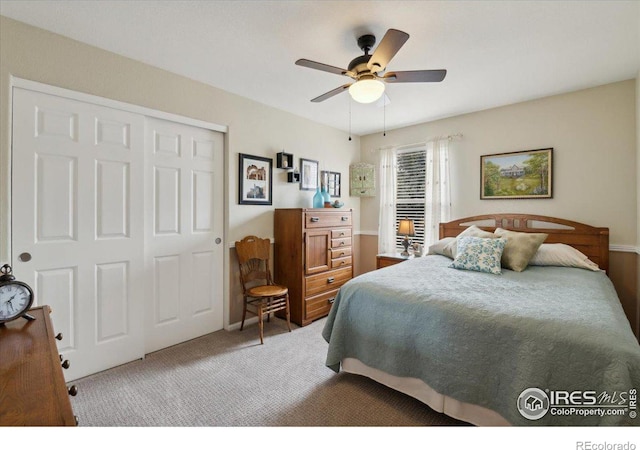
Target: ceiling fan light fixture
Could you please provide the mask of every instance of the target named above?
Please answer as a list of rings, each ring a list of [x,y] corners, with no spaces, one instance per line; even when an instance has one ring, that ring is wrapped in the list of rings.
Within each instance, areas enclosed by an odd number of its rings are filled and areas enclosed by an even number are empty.
[[[352,84],[349,88],[349,92],[354,101],[361,103],[371,103],[381,98],[385,90],[385,86],[383,82],[373,79],[364,79]]]

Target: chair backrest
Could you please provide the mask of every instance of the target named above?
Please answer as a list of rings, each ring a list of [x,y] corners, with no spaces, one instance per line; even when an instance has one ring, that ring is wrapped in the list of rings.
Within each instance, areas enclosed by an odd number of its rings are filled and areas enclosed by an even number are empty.
[[[240,241],[236,241],[235,244],[239,266],[241,283],[245,291],[250,287],[262,284],[273,284],[269,267],[270,247],[270,240],[251,235],[245,237]]]

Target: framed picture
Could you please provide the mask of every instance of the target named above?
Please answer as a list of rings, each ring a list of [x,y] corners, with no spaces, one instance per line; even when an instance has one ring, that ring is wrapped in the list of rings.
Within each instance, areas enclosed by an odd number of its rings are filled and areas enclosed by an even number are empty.
[[[239,154],[239,187],[239,204],[252,205],[272,205],[272,159],[244,154]]]
[[[332,197],[341,197],[341,174],[337,172],[321,171],[321,187],[324,187],[330,195]]]
[[[319,163],[318,161],[300,158],[300,190],[316,190],[318,186],[318,180],[319,172],[318,174]]]
[[[552,198],[552,158],[553,148],[542,149],[487,155],[481,156],[481,193],[480,199],[527,199]]]

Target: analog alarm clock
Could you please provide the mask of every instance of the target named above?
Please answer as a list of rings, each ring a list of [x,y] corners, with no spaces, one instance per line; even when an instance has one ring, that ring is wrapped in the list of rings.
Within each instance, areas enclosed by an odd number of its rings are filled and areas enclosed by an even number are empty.
[[[18,318],[22,317],[28,320],[34,320],[34,317],[26,313],[32,305],[34,298],[33,290],[25,283],[16,280],[12,273],[12,269],[10,265],[6,264],[0,268],[0,325]]]

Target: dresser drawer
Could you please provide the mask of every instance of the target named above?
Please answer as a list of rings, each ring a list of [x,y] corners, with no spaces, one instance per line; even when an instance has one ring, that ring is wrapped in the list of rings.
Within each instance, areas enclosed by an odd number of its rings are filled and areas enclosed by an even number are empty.
[[[319,274],[305,277],[305,296],[308,297],[322,293],[328,289],[332,289],[337,288],[344,284],[347,281],[352,278],[352,267],[346,267],[340,269],[332,270]]]
[[[339,290],[336,289],[316,296],[305,298],[305,317],[311,320],[317,317],[325,316],[329,311],[337,295]]]
[[[333,239],[337,239],[346,237],[350,237],[352,236],[352,232],[351,228],[346,228],[344,229],[336,229],[331,231],[331,238]]]
[[[333,239],[331,241],[331,246],[334,250],[335,249],[343,247],[350,247],[352,244],[352,239],[349,237],[345,238]]]
[[[331,268],[334,269],[342,267],[351,266],[352,264],[352,256],[348,256],[346,257],[339,258],[335,259],[332,259],[331,264]]]
[[[350,211],[348,211],[337,213],[334,211],[315,211],[313,212],[305,212],[305,228],[320,228],[344,226],[351,226],[352,222],[352,215]]]
[[[352,255],[352,248],[350,247],[346,247],[344,248],[339,248],[331,250],[331,258],[334,259],[340,258]]]

